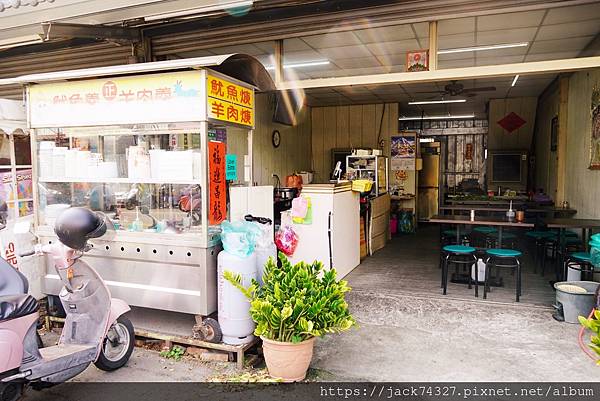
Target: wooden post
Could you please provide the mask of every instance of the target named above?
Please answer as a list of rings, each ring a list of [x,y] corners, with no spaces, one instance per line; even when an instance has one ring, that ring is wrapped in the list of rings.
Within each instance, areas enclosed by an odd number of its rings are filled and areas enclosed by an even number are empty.
[[[438,46],[437,40],[438,30],[437,31],[438,26],[437,21],[430,21],[429,24],[429,70],[433,71],[437,70],[438,66],[438,60],[437,56]]]
[[[275,83],[277,87],[278,85],[284,81],[283,64],[283,40],[276,40],[275,43]]]
[[[565,185],[567,174],[566,167],[567,145],[568,102],[569,80],[568,75],[561,75],[559,79],[559,113],[558,137],[557,152],[557,179],[556,204],[559,207],[565,199]]]

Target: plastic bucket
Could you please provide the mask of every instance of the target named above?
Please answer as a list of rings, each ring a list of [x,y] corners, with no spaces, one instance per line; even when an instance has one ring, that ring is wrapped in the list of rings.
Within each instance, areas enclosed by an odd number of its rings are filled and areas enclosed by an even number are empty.
[[[590,312],[595,306],[595,293],[600,283],[588,281],[578,281],[564,282],[564,281],[553,284],[556,291],[556,302],[555,307],[562,316],[565,322],[579,324],[578,316],[588,316]],[[583,293],[576,292],[572,290],[573,286],[582,288],[587,291]]]

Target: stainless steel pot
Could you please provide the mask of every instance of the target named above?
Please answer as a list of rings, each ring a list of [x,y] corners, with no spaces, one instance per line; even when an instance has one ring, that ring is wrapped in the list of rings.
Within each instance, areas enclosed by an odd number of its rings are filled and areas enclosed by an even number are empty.
[[[297,188],[289,187],[280,187],[274,189],[274,197],[277,199],[283,200],[287,200],[292,199],[296,197],[298,193],[298,189]]]

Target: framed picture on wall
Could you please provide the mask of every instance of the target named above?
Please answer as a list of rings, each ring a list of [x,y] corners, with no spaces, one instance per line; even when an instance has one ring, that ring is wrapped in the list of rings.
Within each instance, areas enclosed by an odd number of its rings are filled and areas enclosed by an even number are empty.
[[[408,72],[425,71],[429,70],[428,50],[415,50],[406,52],[406,68]]]
[[[556,116],[552,119],[551,123],[550,142],[550,150],[553,152],[557,150],[558,138],[558,116]]]
[[[590,169],[600,170],[600,87],[596,86],[592,91],[591,114],[591,133],[590,156]]]

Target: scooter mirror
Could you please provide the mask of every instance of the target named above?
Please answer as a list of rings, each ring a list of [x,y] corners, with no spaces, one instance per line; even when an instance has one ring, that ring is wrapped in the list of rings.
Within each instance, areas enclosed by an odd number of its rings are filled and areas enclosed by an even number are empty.
[[[29,221],[23,221],[15,223],[13,230],[13,234],[26,234],[30,232],[31,228],[31,222]]]

